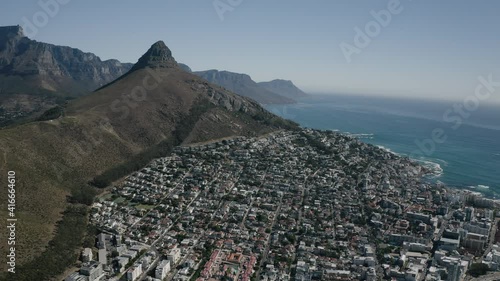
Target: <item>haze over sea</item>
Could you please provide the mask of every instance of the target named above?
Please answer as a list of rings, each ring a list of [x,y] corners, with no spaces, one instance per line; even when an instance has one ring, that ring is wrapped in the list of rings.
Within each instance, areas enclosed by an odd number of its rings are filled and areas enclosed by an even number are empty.
[[[356,136],[363,141],[382,147],[398,154],[409,156],[435,169],[438,173],[436,179],[451,187],[471,189],[496,198],[500,198],[500,107],[483,104],[475,111],[471,111],[468,118],[460,117],[462,124],[457,128],[453,129],[460,115],[453,112],[448,115],[448,120],[443,117],[447,110],[453,110],[453,105],[460,103],[448,101],[422,101],[392,98],[367,97],[340,95],[312,95],[292,105],[266,105],[267,109],[276,114],[299,123],[301,126],[320,129],[336,130]],[[431,139],[434,129],[442,129],[448,138],[444,143],[434,143],[435,151],[429,143],[423,149],[417,143],[424,143],[424,139]]]

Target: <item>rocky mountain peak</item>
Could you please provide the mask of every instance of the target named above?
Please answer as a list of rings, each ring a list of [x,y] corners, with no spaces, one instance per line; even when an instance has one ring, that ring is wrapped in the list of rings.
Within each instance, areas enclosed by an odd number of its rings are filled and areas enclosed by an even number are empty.
[[[17,25],[18,26],[8,26],[0,27],[0,40],[3,40],[1,41],[8,39],[20,38],[25,37],[23,29],[21,26]]]
[[[277,84],[288,85],[293,85],[292,81],[290,80],[279,79],[275,79],[275,80],[270,81],[273,82]]]
[[[21,39],[25,38],[24,32],[22,27],[18,25],[19,26],[9,26],[1,27],[0,25],[0,51],[2,51],[6,49],[12,49]],[[2,56],[0,53],[0,57]]]
[[[282,96],[291,98],[293,99],[307,96],[307,94],[293,84],[293,82],[289,80],[280,79],[276,79],[268,82],[261,82],[258,84],[262,87],[266,88],[266,89]]]
[[[169,68],[178,67],[177,63],[173,57],[170,49],[166,45],[163,41],[158,41],[152,45],[149,49],[137,62],[132,69],[132,71],[143,68],[147,67],[158,68]]]

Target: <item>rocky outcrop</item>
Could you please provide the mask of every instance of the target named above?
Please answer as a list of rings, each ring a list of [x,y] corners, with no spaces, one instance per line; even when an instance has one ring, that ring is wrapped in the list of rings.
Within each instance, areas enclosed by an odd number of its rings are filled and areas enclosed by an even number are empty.
[[[110,60],[102,61],[97,55],[69,47],[53,45],[32,40],[25,36],[20,26],[0,27],[0,126],[9,124],[18,119],[26,118],[40,113],[54,105],[63,103],[66,99],[78,97],[89,93],[127,73],[133,65],[128,63],[122,63],[117,60]]]
[[[279,95],[261,87],[246,74],[242,74],[225,71],[211,70],[194,72],[193,73],[205,79],[209,82],[220,86],[240,95],[248,97],[262,104],[288,104],[296,102],[292,99]]]
[[[193,72],[191,68],[187,65],[182,63],[178,63],[179,67],[186,72],[191,73]]]
[[[307,94],[293,84],[293,82],[289,80],[276,79],[268,82],[262,82],[258,83],[260,86],[272,92],[280,95],[286,97],[294,99],[307,96]]]
[[[152,45],[148,51],[140,58],[136,64],[132,67],[131,72],[140,69],[147,67],[154,68],[176,68],[179,66],[173,57],[171,50],[167,47],[163,41],[158,41]]]
[[[28,85],[35,88],[38,86],[47,90],[65,94],[76,95],[88,93],[126,73],[132,66],[132,64],[123,64],[116,60],[109,60],[103,61],[97,56],[91,53],[86,53],[74,48],[49,44],[35,41],[25,37],[20,26],[0,27],[0,73],[4,76],[17,76],[25,78],[31,78],[30,80],[39,82]],[[68,88],[69,85],[78,87],[74,87]]]

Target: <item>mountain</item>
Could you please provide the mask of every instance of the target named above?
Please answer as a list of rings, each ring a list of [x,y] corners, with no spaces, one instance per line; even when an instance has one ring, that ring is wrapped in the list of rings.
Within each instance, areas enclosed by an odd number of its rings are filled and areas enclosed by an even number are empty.
[[[262,82],[258,83],[258,85],[272,92],[282,96],[294,99],[307,96],[308,95],[294,85],[292,81],[288,80],[277,79],[269,82]]]
[[[66,105],[49,110],[43,120],[0,129],[0,182],[7,182],[7,171],[16,171],[16,216],[21,222],[16,229],[18,244],[16,248],[17,265],[16,280],[49,280],[76,262],[77,249],[83,241],[92,244],[94,239],[86,240],[84,235],[88,212],[81,204],[90,204],[95,188],[88,186],[89,181],[96,186],[103,187],[146,165],[151,159],[167,155],[174,146],[239,135],[255,136],[276,130],[296,128],[296,124],[271,114],[253,100],[237,95],[181,69],[165,44],[159,41],[152,46],[127,73],[115,81],[88,95],[69,101]],[[0,272],[6,272],[6,254],[0,257]],[[1,192],[0,202],[7,202],[7,192]],[[0,251],[6,252],[7,243],[0,243]],[[5,221],[7,214],[2,210],[0,219]]]
[[[236,93],[243,96],[249,97],[262,104],[287,104],[296,103],[293,99],[279,95],[260,86],[254,81],[253,81],[249,75],[236,73],[226,71],[210,70],[205,71],[198,71],[193,73],[212,83],[216,84]]]
[[[186,64],[178,63],[179,67],[183,70],[187,72],[191,73],[193,72],[191,68],[187,65]]]
[[[41,112],[54,105],[63,103],[67,98],[74,98],[90,92],[114,80],[124,74],[131,68],[132,64],[121,63],[116,60],[109,60],[103,61],[97,56],[91,53],[86,53],[77,49],[34,41],[25,36],[21,26],[0,27],[0,126],[9,120],[26,116],[33,113]]]

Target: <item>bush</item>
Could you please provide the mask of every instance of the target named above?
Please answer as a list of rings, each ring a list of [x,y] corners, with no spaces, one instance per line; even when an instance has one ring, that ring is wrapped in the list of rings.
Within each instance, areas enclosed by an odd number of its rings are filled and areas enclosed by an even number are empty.
[[[94,198],[97,194],[97,191],[92,187],[88,185],[83,185],[79,188],[74,188],[71,193],[70,202],[73,203],[78,203],[83,204],[89,206],[93,204]]]
[[[488,265],[481,263],[476,263],[472,264],[468,272],[468,274],[472,275],[473,277],[477,277],[483,275],[485,275],[489,269]]]
[[[56,234],[49,244],[46,250],[38,257],[25,264],[20,266],[16,269],[15,280],[24,280],[28,281],[37,280],[50,280],[63,272],[77,261],[78,257],[78,252],[76,251],[80,246],[84,237],[84,233],[87,228],[87,212],[86,207],[73,205],[68,207],[64,213],[63,219],[57,225],[57,230]]]
[[[60,106],[56,106],[44,112],[37,120],[38,121],[46,121],[56,119],[64,115],[64,109]]]

